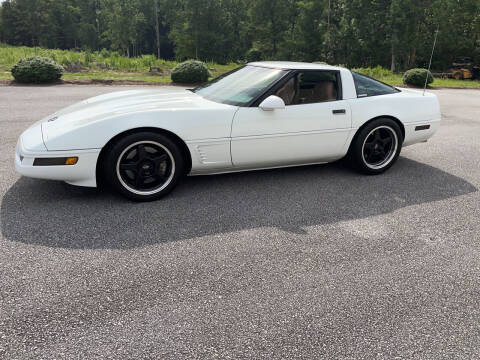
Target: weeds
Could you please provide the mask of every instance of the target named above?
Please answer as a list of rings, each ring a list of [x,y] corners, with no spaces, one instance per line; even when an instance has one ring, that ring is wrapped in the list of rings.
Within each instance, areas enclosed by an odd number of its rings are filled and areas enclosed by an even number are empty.
[[[36,47],[18,47],[0,44],[0,71],[8,71],[20,60],[25,57],[38,56],[50,57],[62,66],[66,66],[73,63],[80,63],[85,71],[101,71],[106,70],[131,73],[134,72],[148,72],[151,66],[158,67],[165,71],[171,71],[179,62],[160,59],[158,59],[153,55],[145,55],[135,58],[129,58],[121,56],[117,52],[104,49],[100,51],[79,51],[48,49]],[[208,66],[214,68],[220,73],[226,72],[238,66],[237,64],[231,64],[223,65],[208,63]]]
[[[65,73],[62,79],[69,80],[122,80],[151,82],[170,83],[169,73],[179,62],[159,59],[152,55],[145,55],[135,58],[122,57],[118,52],[105,49],[98,51],[81,51],[46,49],[35,47],[16,47],[0,43],[0,80],[13,80],[9,70],[22,58],[34,56],[42,56],[49,57],[64,66],[74,63],[80,63],[83,71],[79,73]],[[402,86],[402,74],[393,73],[387,69],[378,66],[373,68],[360,68],[351,70],[377,79],[393,86]],[[480,81],[445,79],[436,78],[431,87],[472,88],[480,88]],[[241,65],[234,63],[224,65],[211,62],[206,63],[214,78]],[[151,66],[158,67],[166,73],[162,76],[151,76],[148,72]]]

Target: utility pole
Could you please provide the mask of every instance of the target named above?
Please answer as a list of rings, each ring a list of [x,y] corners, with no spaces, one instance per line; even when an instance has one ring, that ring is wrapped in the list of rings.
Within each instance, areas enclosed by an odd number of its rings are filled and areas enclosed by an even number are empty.
[[[155,12],[156,33],[157,51],[157,57],[159,60],[161,56],[160,45],[160,30],[159,25],[160,27],[159,20],[158,1],[159,0],[153,0],[154,2]]]

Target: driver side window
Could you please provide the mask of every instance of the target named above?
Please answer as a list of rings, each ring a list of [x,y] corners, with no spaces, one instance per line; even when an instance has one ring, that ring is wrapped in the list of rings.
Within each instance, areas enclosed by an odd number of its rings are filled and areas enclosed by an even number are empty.
[[[292,105],[308,104],[334,101],[338,99],[339,89],[336,72],[328,71],[307,71],[303,72],[299,72],[285,83],[280,89],[275,92],[275,95],[283,99],[283,100],[287,106]]]

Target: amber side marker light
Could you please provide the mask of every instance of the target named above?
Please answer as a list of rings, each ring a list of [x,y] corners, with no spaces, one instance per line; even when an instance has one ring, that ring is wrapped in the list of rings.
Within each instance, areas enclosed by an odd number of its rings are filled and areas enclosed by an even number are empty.
[[[66,159],[65,164],[66,165],[73,165],[77,164],[78,160],[78,157],[70,157]]]
[[[53,166],[72,165],[76,165],[78,161],[78,157],[63,157],[61,158],[35,158],[34,161],[33,166]]]

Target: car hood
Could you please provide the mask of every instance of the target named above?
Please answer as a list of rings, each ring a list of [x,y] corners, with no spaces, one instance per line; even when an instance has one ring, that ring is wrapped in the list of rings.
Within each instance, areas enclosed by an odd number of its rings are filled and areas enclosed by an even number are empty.
[[[174,88],[168,91],[154,90],[137,90],[117,92],[107,94],[88,99],[63,109],[41,120],[42,130],[45,144],[48,149],[48,142],[50,138],[57,137],[74,129],[86,126],[99,121],[103,121],[107,119],[135,114],[159,111],[170,111],[189,110],[212,109],[223,108],[227,105],[217,103],[207,100],[196,94],[187,90]]]

